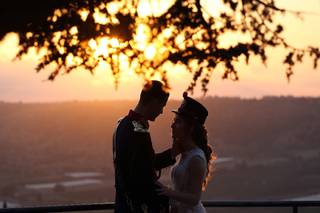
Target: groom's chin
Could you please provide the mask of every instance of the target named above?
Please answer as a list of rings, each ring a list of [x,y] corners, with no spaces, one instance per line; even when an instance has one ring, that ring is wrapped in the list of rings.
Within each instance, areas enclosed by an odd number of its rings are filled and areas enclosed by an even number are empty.
[[[153,122],[154,120],[155,122],[156,118],[150,118],[149,120]]]

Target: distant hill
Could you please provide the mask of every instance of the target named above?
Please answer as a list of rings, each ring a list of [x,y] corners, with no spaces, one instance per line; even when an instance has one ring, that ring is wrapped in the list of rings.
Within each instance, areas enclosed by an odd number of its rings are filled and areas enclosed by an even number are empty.
[[[128,110],[136,105],[134,101],[102,101],[49,103],[10,103],[0,102],[0,188],[8,184],[23,183],[40,180],[45,176],[59,176],[65,172],[76,171],[107,171],[112,179],[112,162],[111,141],[113,130],[118,119],[127,114]],[[260,99],[249,99],[208,97],[200,100],[209,109],[209,115],[206,124],[209,135],[209,140],[219,157],[231,157],[248,160],[271,159],[284,157],[288,158],[295,157],[302,151],[320,151],[320,98],[268,97]],[[170,125],[175,115],[169,111],[179,106],[180,101],[170,101],[167,105],[163,114],[151,126],[151,132],[155,149],[160,151],[170,146],[171,142],[171,132]]]
[[[117,120],[126,114],[130,108],[134,107],[135,101],[100,101],[96,102],[79,102],[45,103],[26,104],[22,103],[0,103],[0,134],[1,166],[1,171],[6,171],[18,167],[28,168],[36,164],[42,172],[41,164],[45,164],[43,169],[47,169],[48,165],[61,169],[61,164],[68,162],[82,162],[89,167],[100,168],[110,167],[111,143],[112,133]],[[249,154],[253,157],[261,157],[261,152],[268,155],[269,150],[274,155],[284,155],[288,149],[311,149],[319,146],[320,134],[320,98],[267,97],[262,99],[250,99],[209,97],[200,101],[209,109],[209,116],[206,123],[210,141],[219,156],[240,156]],[[161,150],[171,145],[171,132],[170,125],[174,116],[170,111],[180,105],[179,101],[170,101],[166,107],[163,115],[158,118],[156,122],[151,123],[151,132],[156,150]]]

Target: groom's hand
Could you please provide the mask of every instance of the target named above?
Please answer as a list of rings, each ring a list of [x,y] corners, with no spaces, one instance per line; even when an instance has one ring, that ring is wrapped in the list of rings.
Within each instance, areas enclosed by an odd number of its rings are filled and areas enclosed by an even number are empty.
[[[178,143],[174,137],[173,140],[171,151],[171,154],[172,158],[177,158],[175,157],[181,153],[181,150]]]

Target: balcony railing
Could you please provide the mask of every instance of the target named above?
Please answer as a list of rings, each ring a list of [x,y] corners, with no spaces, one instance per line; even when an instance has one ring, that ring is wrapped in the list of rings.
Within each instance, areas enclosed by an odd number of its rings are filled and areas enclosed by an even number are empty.
[[[236,208],[247,207],[286,207],[292,208],[292,213],[298,213],[299,208],[304,207],[320,207],[320,201],[203,201],[204,206],[207,208],[215,208],[222,207],[231,208],[238,207]],[[64,212],[87,211],[108,210],[112,210],[114,207],[114,202],[106,202],[108,203],[84,204],[69,205],[49,206],[34,207],[16,208],[6,208],[0,209],[0,213],[27,213],[60,212]]]

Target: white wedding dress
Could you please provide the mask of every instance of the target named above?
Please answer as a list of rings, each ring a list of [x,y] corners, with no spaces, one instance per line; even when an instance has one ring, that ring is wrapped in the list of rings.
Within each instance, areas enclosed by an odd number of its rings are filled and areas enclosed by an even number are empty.
[[[180,160],[178,164],[172,168],[171,175],[171,177],[174,189],[178,191],[184,192],[186,191],[186,187],[188,183],[192,177],[192,172],[187,170],[190,161],[193,157],[198,156],[203,159],[203,163],[207,166],[205,155],[203,151],[199,148],[195,148],[187,152],[182,153]],[[206,211],[201,202],[200,200],[197,205],[191,206],[190,204],[184,203],[174,200],[172,200],[171,203],[172,208],[175,208],[180,213],[206,213]],[[203,173],[203,181],[206,176],[206,172],[204,175]]]

